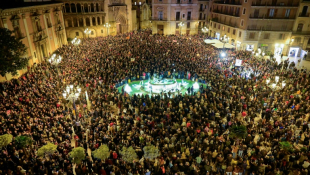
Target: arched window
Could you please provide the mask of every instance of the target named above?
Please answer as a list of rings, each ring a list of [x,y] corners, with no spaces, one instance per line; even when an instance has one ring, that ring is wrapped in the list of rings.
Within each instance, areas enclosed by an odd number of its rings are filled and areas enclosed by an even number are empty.
[[[79,21],[79,25],[80,27],[84,26],[83,18],[80,18]]]
[[[72,27],[72,23],[71,19],[69,19],[67,20],[68,26],[68,27]]]
[[[88,18],[86,18],[86,26],[90,26],[90,19]]]
[[[301,23],[299,23],[297,29],[298,32],[301,32],[303,28],[303,24]]]
[[[92,25],[94,26],[98,25],[96,23],[96,17],[93,17],[92,20]]]
[[[66,13],[70,13],[70,5],[69,4],[65,4]]]
[[[95,12],[95,8],[94,10],[95,7],[93,3],[91,3],[91,12]]]
[[[97,25],[101,25],[100,21],[100,17],[97,17]]]
[[[77,6],[77,13],[81,13],[82,11],[81,4],[78,3]]]
[[[85,13],[89,12],[88,9],[88,4],[85,3],[84,6],[84,12],[87,12]]]
[[[76,13],[76,8],[75,4],[72,3],[71,6],[71,11],[74,13]]]
[[[73,20],[75,28],[76,27],[78,27],[78,23],[77,18],[74,18]]]
[[[96,10],[99,11],[100,11],[99,5],[100,4],[96,3]]]
[[[144,7],[143,12],[143,19],[146,20],[147,18],[147,7]]]

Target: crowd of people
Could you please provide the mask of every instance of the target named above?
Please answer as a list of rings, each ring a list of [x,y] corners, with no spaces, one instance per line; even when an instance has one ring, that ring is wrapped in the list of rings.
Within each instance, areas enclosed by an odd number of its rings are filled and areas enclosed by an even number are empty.
[[[113,36],[84,39],[80,45],[68,44],[57,50],[56,54],[63,57],[62,63],[56,65],[44,62],[35,65],[24,75],[17,79],[1,83],[0,88],[0,135],[8,133],[14,136],[26,135],[33,138],[34,144],[22,149],[15,146],[14,140],[6,147],[2,148],[0,155],[0,174],[73,175],[99,174],[104,175],[142,175],[199,174],[252,175],[309,174],[309,129],[310,125],[309,118],[309,74],[306,69],[298,69],[287,61],[279,63],[274,60],[254,58],[249,51],[220,51],[204,43],[204,37],[199,35],[187,36],[170,36],[152,35],[150,30]],[[171,98],[167,98],[167,94],[157,94],[131,95],[117,88],[133,81],[153,77],[155,74],[167,78],[187,79],[204,84],[200,90],[174,94]],[[73,103],[63,98],[63,92],[68,84],[82,87],[82,92],[78,100]],[[80,164],[73,164],[68,154],[73,148],[79,146],[85,148],[86,159]],[[89,150],[94,150],[105,143],[111,152],[108,160],[98,160],[91,155]],[[37,149],[49,142],[57,145],[57,151],[49,158],[37,156]],[[125,162],[120,153],[121,148],[130,146],[135,148],[139,160],[132,162]],[[144,157],[143,147],[149,144],[156,146],[160,151],[160,156],[151,161]],[[246,138],[237,139],[230,136],[230,129],[234,126],[246,126]],[[279,144],[286,141],[292,145],[292,149],[286,150]],[[236,59],[242,60],[242,67],[234,67]],[[226,52],[227,57],[221,58],[221,52]]]

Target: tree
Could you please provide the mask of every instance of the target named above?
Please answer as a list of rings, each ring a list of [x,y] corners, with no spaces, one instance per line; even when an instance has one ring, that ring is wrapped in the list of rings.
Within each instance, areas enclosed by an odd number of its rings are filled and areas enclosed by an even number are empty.
[[[71,152],[69,152],[70,157],[74,159],[73,160],[72,162],[77,164],[81,163],[84,158],[85,160],[85,149],[82,147],[78,147],[74,148]]]
[[[45,145],[38,149],[37,155],[41,157],[46,156],[44,155],[49,155],[49,156],[55,152],[57,151],[57,145],[54,144],[49,142],[49,143],[46,144],[48,145]]]
[[[15,144],[16,144],[18,148],[26,148],[24,147],[28,146],[32,145],[33,141],[31,137],[27,136],[17,136],[15,139]]]
[[[133,146],[128,147],[128,148],[124,146],[120,152],[121,156],[122,154],[122,159],[128,163],[132,163],[134,159],[135,160],[139,158],[138,157],[135,151],[132,147]]]
[[[5,135],[1,135],[0,138],[0,148],[6,147],[8,145],[12,142],[13,136],[10,134],[3,134]]]
[[[145,146],[143,149],[144,153],[144,157],[150,160],[154,160],[156,157],[160,156],[160,152],[159,152],[158,148],[153,145],[147,145],[149,146]]]
[[[26,48],[24,44],[18,39],[14,36],[13,37],[13,32],[5,28],[0,28],[0,63],[1,61],[0,68],[0,75],[4,77],[7,73],[11,73],[13,76],[17,75],[17,71],[25,68],[28,64],[28,58],[21,58],[26,52]]]
[[[92,154],[95,158],[103,160],[107,159],[110,155],[110,152],[108,146],[105,144],[102,145],[97,149],[92,152]]]
[[[247,130],[246,126],[242,125],[233,125],[230,129],[229,136],[235,139],[236,139],[237,143],[239,140],[240,139],[244,139],[247,135]]]
[[[282,141],[284,142],[279,142],[280,144],[280,148],[286,152],[291,151],[293,151],[293,147],[291,143],[287,141]]]

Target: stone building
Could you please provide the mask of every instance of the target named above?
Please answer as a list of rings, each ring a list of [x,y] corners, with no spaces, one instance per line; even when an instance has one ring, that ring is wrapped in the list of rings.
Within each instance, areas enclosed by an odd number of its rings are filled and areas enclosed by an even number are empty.
[[[28,67],[30,67],[35,63],[44,62],[46,58],[58,48],[67,43],[63,16],[62,11],[62,3],[38,3],[21,3],[12,5],[7,4],[7,6],[1,6],[0,13],[1,20],[0,21],[0,26],[8,29],[14,32],[15,37],[23,42],[26,46],[27,50],[24,56],[29,58],[29,62]],[[12,76],[8,74],[4,77],[0,77],[0,81],[11,80]],[[19,71],[18,74],[21,75],[27,71],[27,68]]]
[[[298,11],[296,17],[297,15],[295,22],[292,32],[292,37],[290,41],[288,55],[291,56],[296,56],[303,57],[306,53],[308,57],[308,59],[310,58],[310,54],[308,54],[307,53],[310,51],[310,10],[309,8],[310,4],[310,0],[301,0],[300,3]]]
[[[300,0],[214,0],[211,4],[211,14],[209,17],[209,34],[213,37],[220,39],[225,36],[230,39],[223,41],[235,45],[237,49],[242,49],[250,51],[255,51],[264,52],[277,55],[281,55],[282,54],[287,55],[293,28],[298,10]]]
[[[63,6],[62,10],[64,14],[67,36],[69,39],[73,39],[75,37],[79,38],[90,37],[95,37],[111,35],[115,35],[125,33],[132,30],[132,21],[131,0],[56,0],[60,2],[63,2]],[[89,29],[91,31],[89,34],[85,34],[85,29]],[[107,23],[110,24],[108,28],[103,25]]]
[[[162,34],[166,35],[173,34],[198,34],[199,18],[199,4],[198,0],[152,0],[152,30],[153,34]],[[185,25],[181,26],[179,25],[180,23]]]
[[[152,12],[151,5],[150,1],[140,0],[136,1],[134,1],[132,2],[133,24],[133,30],[147,29],[151,29],[152,27],[151,14]]]

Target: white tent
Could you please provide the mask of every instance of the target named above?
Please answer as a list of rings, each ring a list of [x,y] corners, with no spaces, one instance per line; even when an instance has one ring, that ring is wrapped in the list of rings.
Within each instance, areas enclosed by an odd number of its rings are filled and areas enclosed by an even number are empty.
[[[211,39],[213,40],[207,39],[203,41],[207,44],[209,44],[219,49],[223,49],[224,43],[216,39]],[[230,44],[226,43],[225,46],[225,48],[231,49],[236,47]]]

